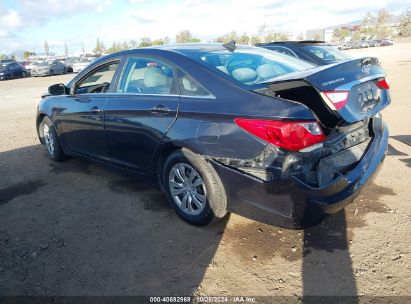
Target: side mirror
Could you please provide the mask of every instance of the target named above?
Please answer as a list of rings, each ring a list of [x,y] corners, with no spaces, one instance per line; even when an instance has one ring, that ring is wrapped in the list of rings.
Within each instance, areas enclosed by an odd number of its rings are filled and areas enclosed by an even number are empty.
[[[51,95],[62,95],[66,94],[66,89],[65,85],[60,83],[61,84],[55,84],[49,87],[48,90]]]

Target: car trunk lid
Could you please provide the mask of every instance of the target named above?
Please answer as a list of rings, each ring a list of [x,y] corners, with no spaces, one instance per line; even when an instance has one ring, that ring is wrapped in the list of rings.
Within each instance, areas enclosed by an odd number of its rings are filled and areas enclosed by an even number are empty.
[[[331,129],[342,121],[348,123],[352,123],[366,119],[373,116],[384,108],[390,103],[390,99],[388,87],[384,86],[385,74],[377,58],[371,57],[351,60],[331,65],[289,74],[272,79],[268,84],[270,88],[257,91],[266,94],[282,98],[289,99],[300,102],[306,105],[317,114],[321,123]]]

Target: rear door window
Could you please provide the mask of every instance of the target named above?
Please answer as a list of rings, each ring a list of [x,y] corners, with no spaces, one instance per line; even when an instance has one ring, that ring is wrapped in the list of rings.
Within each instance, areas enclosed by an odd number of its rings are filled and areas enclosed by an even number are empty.
[[[202,85],[193,78],[187,74],[181,71],[179,73],[178,81],[179,91],[180,95],[194,97],[199,96],[197,97],[201,97],[212,96]]]
[[[148,58],[130,58],[127,62],[117,90],[118,93],[150,94],[173,94],[173,82],[174,72],[172,67],[156,59]]]

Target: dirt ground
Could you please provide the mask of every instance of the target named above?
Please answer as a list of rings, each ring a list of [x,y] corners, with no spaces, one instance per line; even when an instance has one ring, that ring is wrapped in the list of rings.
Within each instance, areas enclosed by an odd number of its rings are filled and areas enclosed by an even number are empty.
[[[393,46],[349,51],[354,56],[368,53],[378,56],[386,70],[391,87],[392,105],[382,113],[390,128],[390,146],[385,163],[378,177],[351,206],[318,226],[302,231],[292,231],[266,225],[232,214],[228,219],[207,227],[200,228],[191,226],[180,220],[168,206],[162,193],[142,183],[96,165],[75,159],[56,164],[47,157],[45,148],[38,143],[34,127],[35,106],[40,96],[51,84],[68,81],[73,75],[23,79],[0,82],[0,295],[282,295],[297,298],[312,295],[355,295],[378,296],[411,295],[410,247],[411,233],[411,121],[410,117],[411,75],[411,42]]]

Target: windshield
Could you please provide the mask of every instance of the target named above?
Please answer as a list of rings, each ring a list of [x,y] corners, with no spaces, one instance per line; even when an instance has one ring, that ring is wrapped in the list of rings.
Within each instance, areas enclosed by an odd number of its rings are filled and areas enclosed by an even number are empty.
[[[251,47],[237,47],[234,52],[223,49],[193,52],[182,52],[186,55],[208,66],[218,70],[243,83],[249,85],[260,84],[279,76],[298,71],[314,68],[315,66],[299,59],[261,48]]]
[[[331,46],[305,46],[304,48],[317,57],[325,61],[335,61],[351,59],[352,58],[348,55],[342,52]]]
[[[46,61],[41,61],[43,62],[39,62],[35,65],[40,66],[49,66],[50,64],[50,63]]]

